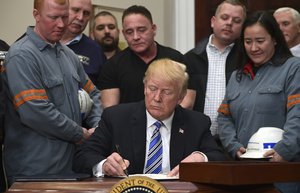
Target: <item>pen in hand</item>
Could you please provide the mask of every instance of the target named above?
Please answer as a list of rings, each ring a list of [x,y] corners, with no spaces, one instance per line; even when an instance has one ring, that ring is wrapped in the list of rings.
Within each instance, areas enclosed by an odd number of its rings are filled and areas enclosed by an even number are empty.
[[[117,153],[122,157],[124,163],[125,165],[125,162],[123,156],[121,154],[120,149],[118,144],[115,145]],[[125,169],[124,172],[127,177],[129,176],[127,169]]]

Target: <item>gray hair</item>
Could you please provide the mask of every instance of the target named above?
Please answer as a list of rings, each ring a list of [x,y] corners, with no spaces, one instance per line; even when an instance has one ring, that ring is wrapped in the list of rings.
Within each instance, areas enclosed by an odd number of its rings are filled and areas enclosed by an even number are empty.
[[[300,23],[300,15],[298,11],[290,7],[280,7],[282,8],[277,8],[279,9],[275,10],[274,15],[278,13],[287,12],[289,12],[294,20],[298,23]]]

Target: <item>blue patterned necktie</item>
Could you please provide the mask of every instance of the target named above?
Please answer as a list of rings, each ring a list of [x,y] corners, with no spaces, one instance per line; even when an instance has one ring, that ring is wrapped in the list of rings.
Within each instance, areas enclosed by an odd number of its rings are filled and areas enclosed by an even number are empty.
[[[162,123],[158,121],[153,124],[156,126],[156,127],[151,138],[151,140],[149,145],[149,149],[147,159],[147,161],[145,173],[148,174],[156,174],[161,173],[162,169],[162,154],[163,150],[162,143],[161,135],[159,130],[162,124]]]

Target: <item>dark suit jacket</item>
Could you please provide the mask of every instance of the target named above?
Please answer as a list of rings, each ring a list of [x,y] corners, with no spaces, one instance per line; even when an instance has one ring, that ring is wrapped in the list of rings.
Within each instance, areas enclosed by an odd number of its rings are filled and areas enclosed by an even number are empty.
[[[196,47],[189,51],[184,55],[184,61],[187,66],[190,78],[189,85],[190,83],[190,89],[196,90],[196,98],[194,106],[194,110],[202,112],[204,111],[205,98],[207,85],[208,71],[208,59],[206,49],[208,42],[208,38],[199,42]],[[234,47],[231,50],[229,54],[226,59],[225,75],[226,79],[226,86],[228,82],[233,71],[236,70],[238,62],[239,62],[238,53],[239,52],[238,43],[235,43]]]
[[[146,141],[146,110],[144,101],[140,101],[142,102],[122,104],[107,108],[103,111],[102,118],[97,129],[91,137],[77,150],[74,161],[74,169],[76,172],[87,173],[91,173],[93,166],[110,155],[112,152],[116,151],[115,144],[119,144],[120,146],[122,156],[126,159],[130,161],[130,165],[127,171],[131,174],[138,173],[143,173],[145,159]],[[225,160],[223,152],[219,149],[210,132],[210,118],[199,112],[184,109],[180,106],[177,105],[172,123],[170,143],[170,159],[171,169],[177,165],[186,157],[195,151],[200,151],[206,154],[209,160]]]

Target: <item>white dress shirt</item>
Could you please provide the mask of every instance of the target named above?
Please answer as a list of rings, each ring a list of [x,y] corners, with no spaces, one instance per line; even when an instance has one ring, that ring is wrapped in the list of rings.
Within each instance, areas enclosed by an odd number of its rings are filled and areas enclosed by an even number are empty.
[[[290,49],[290,50],[294,56],[299,57],[300,57],[300,44],[299,44],[291,48]]]
[[[174,116],[174,112],[170,117],[160,122],[162,122],[163,123],[160,129],[160,133],[161,135],[163,148],[162,165],[162,172],[163,174],[167,174],[170,170],[170,162],[169,158],[170,152],[169,153],[171,131],[173,116]],[[147,122],[147,131],[146,142],[146,146],[145,163],[147,163],[147,157],[149,149],[149,145],[151,140],[151,138],[156,127],[152,124],[159,120],[154,119],[146,110]],[[145,168],[146,164],[144,164],[144,174],[145,172]]]
[[[226,85],[226,61],[227,57],[231,50],[234,44],[231,44],[225,48],[223,52],[216,47],[212,43],[213,34],[209,37],[209,41],[206,47],[206,50],[208,58],[208,73],[206,90],[204,110],[204,114],[208,115],[211,120],[211,128],[210,128],[212,135],[218,134],[217,115],[218,115],[217,111],[225,95]]]

